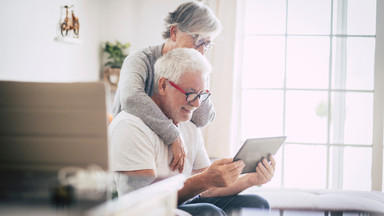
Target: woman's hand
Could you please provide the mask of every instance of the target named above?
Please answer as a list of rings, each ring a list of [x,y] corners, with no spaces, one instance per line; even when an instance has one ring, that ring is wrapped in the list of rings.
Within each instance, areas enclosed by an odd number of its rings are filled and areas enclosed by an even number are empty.
[[[184,165],[186,157],[186,150],[187,150],[184,144],[180,138],[180,135],[171,145],[172,152],[173,154],[173,158],[171,162],[170,167],[172,170],[173,171],[178,169],[180,173],[182,173],[184,168]]]

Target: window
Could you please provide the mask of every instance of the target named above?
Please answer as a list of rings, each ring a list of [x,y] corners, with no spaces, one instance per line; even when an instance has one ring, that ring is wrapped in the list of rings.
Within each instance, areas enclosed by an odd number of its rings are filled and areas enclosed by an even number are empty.
[[[287,135],[287,140],[283,149],[275,156],[279,162],[274,179],[266,185],[301,188],[370,190],[372,186],[373,141],[374,103],[375,94],[382,93],[375,91],[374,81],[375,73],[379,73],[375,68],[376,22],[376,0],[245,0],[240,15],[243,21],[241,42],[242,52],[240,64],[242,73],[241,108],[241,123],[240,132],[242,141],[249,137],[259,137]],[[383,150],[379,155],[382,159]],[[378,136],[383,136],[382,130]]]

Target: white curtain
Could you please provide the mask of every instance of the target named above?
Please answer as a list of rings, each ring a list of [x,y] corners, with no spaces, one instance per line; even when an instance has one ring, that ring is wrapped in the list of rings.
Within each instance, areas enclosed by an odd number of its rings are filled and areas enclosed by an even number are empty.
[[[237,117],[239,101],[240,98],[237,92],[238,76],[239,73],[234,72],[235,64],[235,57],[236,15],[237,1],[219,0],[212,0],[207,3],[213,10],[222,23],[224,29],[214,42],[216,46],[206,55],[214,68],[211,77],[210,89],[212,93],[211,98],[216,111],[216,117],[214,121],[205,128],[203,130],[207,152],[211,158],[215,158],[232,157],[236,147],[238,138],[238,117]]]

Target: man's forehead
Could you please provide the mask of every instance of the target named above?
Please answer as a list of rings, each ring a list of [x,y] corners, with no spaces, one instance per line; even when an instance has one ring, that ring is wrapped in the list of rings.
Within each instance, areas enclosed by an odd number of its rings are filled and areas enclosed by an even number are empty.
[[[198,72],[186,72],[181,75],[179,81],[180,84],[184,84],[186,86],[183,86],[192,90],[196,90],[197,91],[201,89],[197,89],[195,88],[200,88],[203,87],[204,89],[207,81],[207,77],[202,74],[204,73]],[[202,84],[203,86],[200,85]]]

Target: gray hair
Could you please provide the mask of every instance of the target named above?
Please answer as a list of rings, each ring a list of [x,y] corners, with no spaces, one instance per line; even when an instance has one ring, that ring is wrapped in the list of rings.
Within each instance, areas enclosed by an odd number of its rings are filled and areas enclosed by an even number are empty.
[[[178,6],[174,12],[170,12],[164,20],[166,29],[162,35],[164,39],[170,38],[170,28],[174,25],[178,27],[181,31],[191,33],[198,36],[199,38],[203,38],[209,36],[214,38],[221,32],[222,26],[220,22],[209,7],[200,2],[187,2]]]
[[[205,81],[206,86],[208,84],[209,76],[212,70],[212,68],[206,57],[196,50],[191,48],[177,48],[168,52],[161,57],[156,62],[154,66],[155,73],[154,82],[154,92],[158,94],[158,83],[160,78],[163,77],[172,81],[178,83],[182,75],[187,72],[194,73],[201,73]]]

